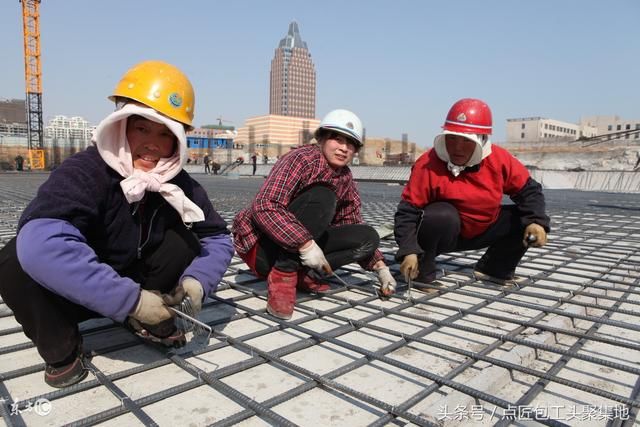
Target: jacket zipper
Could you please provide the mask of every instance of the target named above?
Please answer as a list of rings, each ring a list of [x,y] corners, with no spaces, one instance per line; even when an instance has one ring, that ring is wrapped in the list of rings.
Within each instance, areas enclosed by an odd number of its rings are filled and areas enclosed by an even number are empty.
[[[150,220],[148,227],[148,231],[146,239],[143,243],[142,240],[142,224],[140,225],[139,238],[138,246],[137,251],[137,259],[141,259],[141,255],[143,247],[148,243],[152,231],[152,227],[153,221],[155,217],[161,206],[158,206],[154,211]],[[142,222],[142,217],[141,220]]]

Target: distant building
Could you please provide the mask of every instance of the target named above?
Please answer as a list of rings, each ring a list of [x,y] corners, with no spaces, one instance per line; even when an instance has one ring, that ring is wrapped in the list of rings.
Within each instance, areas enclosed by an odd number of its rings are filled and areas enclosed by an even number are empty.
[[[237,134],[233,126],[215,125],[207,125],[200,127],[186,133],[187,139],[187,148],[200,148],[204,149],[217,148],[232,148]]]
[[[81,117],[77,116],[69,118],[60,114],[51,119],[45,129],[45,136],[49,138],[71,140],[78,140],[89,141],[96,126],[90,125],[88,121]]]
[[[19,99],[0,99],[0,123],[27,123],[26,112],[25,100]]]
[[[507,119],[506,143],[531,142],[545,142],[568,141],[574,141],[582,137],[589,137],[597,135],[597,131],[596,127],[588,125],[582,125],[551,119],[539,117],[530,117],[526,118],[519,118]]]
[[[313,137],[313,133],[319,125],[320,121],[314,118],[292,117],[280,115],[266,115],[247,119],[244,126],[238,129],[238,133],[234,146],[252,154],[257,152],[263,155],[267,155],[270,160],[287,153],[293,148],[310,143]]]
[[[426,150],[407,140],[401,140],[386,138],[367,137],[363,146],[357,154],[353,164],[373,166],[403,166],[412,165]]]
[[[581,117],[580,124],[583,125],[595,127],[598,135],[614,134],[618,132],[634,130],[638,130],[638,132],[631,132],[618,137],[612,135],[611,139],[631,139],[636,140],[640,139],[640,119],[632,120],[625,120],[615,115],[613,116],[594,116],[582,118]]]
[[[28,128],[27,123],[20,123],[12,122],[14,123],[0,121],[0,135],[5,136],[28,136]]]
[[[316,72],[307,45],[302,39],[296,22],[291,22],[287,35],[280,41],[271,64],[270,79],[270,99],[269,114],[274,115],[299,117],[315,119],[316,91]]]

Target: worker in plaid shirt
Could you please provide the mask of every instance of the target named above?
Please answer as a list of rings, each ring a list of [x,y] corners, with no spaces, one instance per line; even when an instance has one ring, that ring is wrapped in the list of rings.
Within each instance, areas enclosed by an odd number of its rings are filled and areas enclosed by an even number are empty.
[[[378,249],[379,237],[371,226],[363,224],[360,198],[348,165],[362,145],[362,124],[355,114],[346,110],[335,110],[326,115],[314,135],[318,144],[301,147],[287,154],[276,163],[250,207],[239,212],[233,224],[235,250],[256,275],[267,278],[268,286],[267,311],[275,317],[289,319],[292,315],[296,299],[296,289],[308,292],[323,293],[331,288],[320,280],[323,274],[331,274],[334,268],[357,261],[363,268],[377,272],[382,294],[389,295],[395,291],[396,283]]]

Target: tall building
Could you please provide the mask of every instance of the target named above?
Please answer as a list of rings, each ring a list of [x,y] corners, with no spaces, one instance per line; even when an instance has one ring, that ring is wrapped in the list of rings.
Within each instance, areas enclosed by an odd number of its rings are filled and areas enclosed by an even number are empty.
[[[270,79],[270,104],[269,113],[273,115],[289,116],[315,119],[316,87],[316,75],[314,66],[306,44],[302,39],[296,21],[289,24],[288,34],[280,41],[271,64]]]

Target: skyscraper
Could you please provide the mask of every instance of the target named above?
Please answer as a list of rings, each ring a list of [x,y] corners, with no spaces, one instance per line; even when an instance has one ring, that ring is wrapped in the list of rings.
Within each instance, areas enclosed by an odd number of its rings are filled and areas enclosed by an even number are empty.
[[[270,79],[270,114],[308,118],[315,118],[315,109],[316,75],[314,66],[306,44],[302,39],[296,22],[291,22],[286,36],[280,41],[271,64]]]

